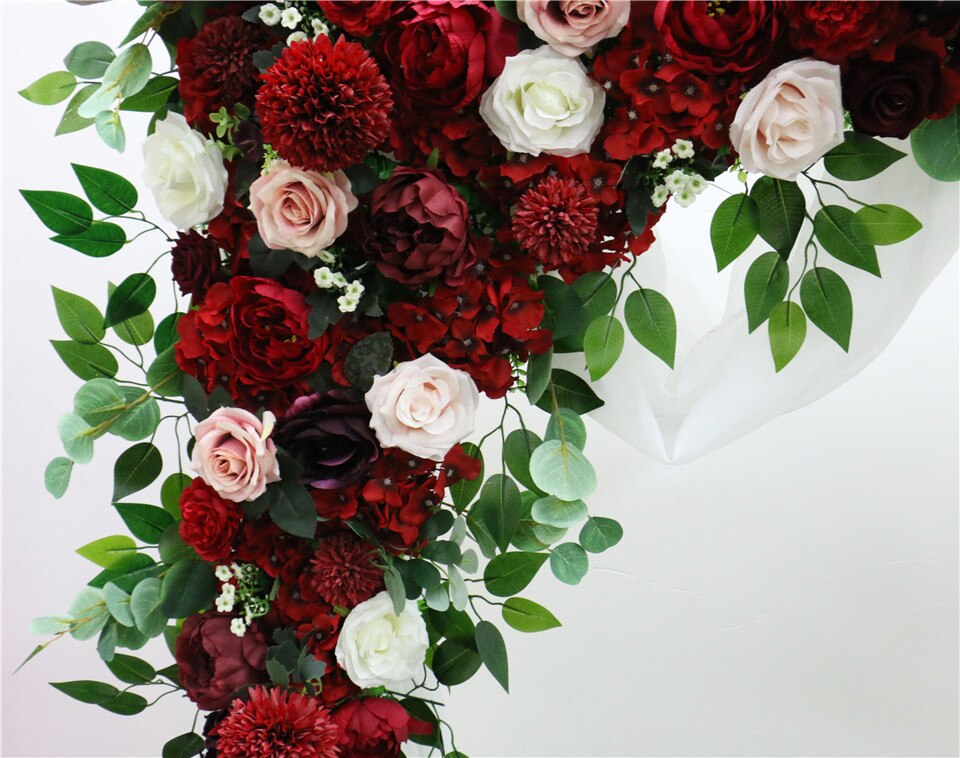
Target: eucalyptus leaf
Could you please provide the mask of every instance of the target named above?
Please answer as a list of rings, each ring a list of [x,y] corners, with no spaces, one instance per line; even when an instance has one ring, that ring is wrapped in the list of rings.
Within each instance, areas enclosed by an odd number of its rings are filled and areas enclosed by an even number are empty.
[[[110,64],[116,57],[112,49],[104,43],[96,41],[87,41],[74,46],[64,59],[64,64],[68,71],[83,79],[98,79],[104,75]]]
[[[619,543],[623,535],[623,529],[617,521],[607,518],[590,516],[582,527],[579,538],[580,545],[587,551],[593,553],[601,553]]]
[[[58,432],[65,451],[70,459],[76,463],[83,464],[89,463],[93,459],[94,445],[94,437],[91,426],[81,417],[74,413],[63,414],[58,423]]]
[[[45,470],[44,475],[44,482],[46,490],[57,499],[63,496],[68,488],[74,463],[70,458],[58,457],[50,461]]]
[[[533,454],[530,463],[530,474],[540,490],[564,500],[572,501],[582,499],[590,495],[596,489],[597,479],[595,471],[589,462],[579,450],[558,440],[551,440],[543,443]]]
[[[578,585],[587,572],[589,564],[588,556],[582,547],[575,543],[564,543],[555,547],[550,555],[550,564],[553,575],[565,584]]]

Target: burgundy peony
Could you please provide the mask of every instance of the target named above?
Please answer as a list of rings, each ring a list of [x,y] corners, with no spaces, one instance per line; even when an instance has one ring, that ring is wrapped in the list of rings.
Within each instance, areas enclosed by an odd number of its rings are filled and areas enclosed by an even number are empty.
[[[513,232],[520,247],[550,270],[575,261],[577,257],[590,252],[596,241],[598,229],[598,205],[581,182],[571,178],[547,177],[526,191],[517,202],[513,218]]]
[[[302,482],[318,489],[340,489],[360,479],[379,457],[380,450],[369,424],[370,414],[365,404],[357,401],[351,393],[343,390],[333,390],[323,394],[314,394],[296,399],[279,423],[274,434],[274,441],[303,466]]]
[[[367,37],[384,24],[394,10],[394,4],[388,0],[373,2],[369,0],[319,0],[319,5],[327,19],[351,35],[359,37]]]
[[[213,563],[227,560],[231,554],[233,541],[239,527],[241,516],[236,503],[224,499],[210,486],[198,476],[182,493],[180,499],[181,520],[179,526],[179,533],[185,544],[192,546],[199,556],[205,560]]]
[[[240,689],[269,680],[265,669],[267,641],[254,622],[240,638],[229,629],[235,615],[209,612],[187,617],[177,639],[174,652],[180,675],[180,680],[189,698],[204,710],[213,710],[227,706]]]
[[[463,198],[436,170],[401,167],[395,170],[389,180],[375,189],[371,195],[369,216],[365,225],[362,244],[366,253],[384,276],[409,286],[419,285],[432,279],[441,278],[450,286],[456,286],[463,281],[465,271],[476,261],[476,255],[469,231],[469,211]]]
[[[326,172],[344,168],[358,162],[385,139],[389,131],[389,113],[393,105],[390,90],[376,63],[359,43],[349,42],[342,38],[334,43],[324,34],[316,38],[286,47],[277,61],[263,75],[264,83],[256,96],[256,108],[261,120],[263,139],[294,166]]]
[[[891,60],[895,49],[897,32],[901,30],[905,16],[901,13],[900,4],[895,0],[850,2],[846,0],[817,0],[808,2],[787,2],[783,8],[788,26],[788,35],[791,45],[799,51],[811,53],[815,58],[843,66],[848,59],[862,53],[879,60]]]
[[[309,584],[330,605],[352,608],[377,594],[383,587],[383,571],[373,563],[377,556],[375,548],[350,532],[340,532],[323,539],[310,562],[309,569]]]
[[[192,294],[197,301],[202,300],[207,290],[215,283],[222,280],[220,248],[213,239],[203,236],[193,229],[188,232],[177,232],[178,239],[173,248],[171,266],[173,277],[183,295]]]
[[[399,702],[385,698],[350,699],[333,712],[332,718],[339,728],[340,736],[338,744],[345,758],[396,758],[410,734],[429,735],[432,731],[431,725],[412,717]]]

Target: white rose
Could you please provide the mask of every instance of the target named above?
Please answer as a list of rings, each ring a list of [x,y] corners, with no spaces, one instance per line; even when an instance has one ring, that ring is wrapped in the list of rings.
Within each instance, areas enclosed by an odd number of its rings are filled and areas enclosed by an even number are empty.
[[[420,674],[429,642],[425,623],[415,601],[407,600],[403,611],[399,617],[395,615],[392,602],[387,592],[383,591],[353,608],[344,620],[336,647],[336,659],[353,683],[362,688],[378,687],[407,681]]]
[[[502,72],[481,98],[480,113],[486,124],[508,150],[537,156],[542,152],[563,156],[571,156],[588,152],[603,123],[605,97],[602,87],[587,76],[584,66],[575,58],[570,58],[546,46],[531,51],[523,51],[507,59]]]
[[[476,385],[467,373],[450,367],[432,355],[427,354],[415,360],[401,363],[388,374],[374,378],[373,386],[365,395],[366,404],[372,415],[370,423],[383,447],[397,447],[416,456],[441,462],[449,450],[473,431],[479,395]]]
[[[152,192],[162,216],[183,231],[210,220],[221,212],[227,187],[228,175],[220,152],[214,143],[195,130],[191,129],[182,115],[170,111],[164,120],[157,122],[155,132],[144,141],[142,150],[145,162],[144,180]]]
[[[786,63],[773,70],[745,96],[730,127],[731,140],[745,169],[781,179],[792,180],[834,147],[842,143],[844,120],[841,93],[840,67],[832,64],[808,58]]]

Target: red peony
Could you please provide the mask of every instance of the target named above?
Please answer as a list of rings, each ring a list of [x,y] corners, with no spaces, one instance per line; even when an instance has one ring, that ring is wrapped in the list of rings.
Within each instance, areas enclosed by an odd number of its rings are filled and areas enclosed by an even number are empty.
[[[339,729],[319,700],[297,692],[263,687],[255,687],[250,690],[247,700],[234,700],[226,717],[210,731],[217,737],[216,748],[218,758],[277,758],[282,755],[291,758],[337,758],[340,754],[337,747]]]
[[[197,301],[202,300],[208,288],[213,284],[222,280],[220,248],[214,240],[200,234],[193,229],[188,232],[177,232],[178,238],[171,252],[171,266],[173,278],[183,295],[192,294]]]
[[[210,563],[225,562],[231,554],[234,538],[239,527],[241,516],[236,503],[224,499],[200,478],[195,478],[180,496],[181,520],[179,526],[179,533],[185,544],[192,546],[199,556]]]
[[[396,758],[410,734],[429,735],[432,731],[432,726],[411,716],[399,702],[385,698],[365,698],[348,700],[333,712],[332,719],[339,727],[340,737],[338,744],[345,758]]]
[[[309,564],[309,580],[314,590],[331,605],[351,608],[370,598],[383,588],[383,571],[375,565],[376,551],[370,544],[361,540],[350,532],[339,532],[322,540]]]
[[[598,204],[588,193],[584,185],[573,179],[565,179],[558,177],[547,177],[524,193],[516,205],[513,217],[513,230],[517,243],[524,251],[533,256],[549,270],[558,268],[565,263],[572,263],[581,253],[591,250],[597,238],[598,226]]]
[[[263,138],[284,158],[295,166],[322,171],[341,169],[359,162],[371,150],[383,142],[389,131],[389,115],[393,102],[389,88],[376,63],[360,44],[340,38],[335,44],[324,34],[315,39],[298,43],[285,48],[279,59],[263,75],[264,84],[256,95],[256,107],[261,120]]]
[[[395,8],[391,0],[319,0],[319,6],[328,20],[351,35],[359,37],[368,37],[385,23]]]
[[[818,59],[842,65],[850,58],[863,53],[876,60],[891,60],[895,51],[897,34],[903,30],[905,18],[896,0],[850,2],[841,0],[819,0],[810,2],[789,2],[784,5],[784,12],[788,25],[788,34],[791,45],[800,52],[809,52]]]

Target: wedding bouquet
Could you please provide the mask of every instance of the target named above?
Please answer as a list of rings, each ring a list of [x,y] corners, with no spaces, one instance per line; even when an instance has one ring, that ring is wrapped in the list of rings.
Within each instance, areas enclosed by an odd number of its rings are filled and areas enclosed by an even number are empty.
[[[142,234],[155,234],[157,259],[109,289],[104,307],[56,286],[52,295],[66,336],[51,345],[83,383],[58,428],[66,454],[49,462],[45,486],[55,498],[66,493],[74,465],[91,461],[96,439],[111,434],[131,443],[115,462],[112,504],[131,534],[105,536],[77,550],[99,568],[65,614],[36,619],[34,629],[55,639],[96,639],[99,656],[120,683],[65,681],[53,685],[73,698],[128,716],[153,704],[140,691],[185,694],[207,718],[165,744],[162,756],[396,756],[409,739],[451,758],[462,756],[433,692],[469,680],[482,666],[507,690],[507,650],[495,619],[523,633],[561,626],[549,609],[521,595],[544,565],[564,583],[579,584],[593,555],[616,546],[623,529],[586,505],[597,484],[582,416],[604,404],[589,384],[612,371],[629,337],[673,367],[678,333],[672,305],[633,272],[668,207],[691,205],[723,173],[735,174],[743,188],[721,202],[705,235],[722,270],[760,238],[769,247],[748,268],[743,292],[751,332],[765,324],[777,372],[798,355],[810,322],[847,351],[854,312],[843,266],[881,275],[877,247],[902,242],[922,228],[919,219],[894,204],[861,203],[842,184],[809,173],[821,158],[830,177],[846,183],[871,179],[907,154],[877,137],[910,138],[914,159],[935,180],[960,180],[960,12],[940,2],[625,2],[617,0],[414,0],[413,2],[151,2],[117,49],[94,40],[73,47],[63,65],[20,92],[35,104],[68,102],[57,135],[93,127],[108,147],[125,150],[124,114],[150,113],[143,179],[166,223],[156,223],[138,209],[138,189],[125,176],[83,164],[72,164],[82,193],[23,189],[23,197],[58,243],[95,258],[116,254]],[[499,424],[470,443],[481,394],[503,403]],[[176,662],[160,668],[128,653],[163,635]],[[173,272],[172,311],[155,321],[159,264]],[[178,449],[161,451],[154,438],[169,424]],[[580,372],[553,366],[559,354],[572,354]],[[547,414],[530,429],[527,402]],[[795,279],[786,265],[790,254],[804,256]],[[166,50],[170,71],[153,73]]]

